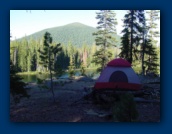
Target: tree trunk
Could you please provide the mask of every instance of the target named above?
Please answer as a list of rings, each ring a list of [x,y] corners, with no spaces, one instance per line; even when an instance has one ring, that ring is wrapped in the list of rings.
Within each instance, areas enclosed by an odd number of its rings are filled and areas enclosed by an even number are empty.
[[[145,35],[144,34],[146,33],[143,33],[143,38],[144,42],[143,40],[142,51],[142,75],[146,74],[145,73],[144,60],[145,47],[146,43],[145,39]]]
[[[52,74],[51,70],[50,57],[50,47],[49,50],[49,68],[51,81],[51,89],[53,96],[53,100],[55,103],[55,96],[53,86]]]
[[[15,66],[17,62],[17,48],[15,48],[14,52],[14,56],[13,63]]]
[[[131,10],[131,40],[130,44],[131,42],[130,47],[130,59],[129,57],[130,60],[131,65],[132,63],[132,56],[133,42],[133,22],[134,10]]]
[[[53,96],[53,100],[55,103],[55,96],[53,86],[52,73],[50,68],[50,72],[51,82],[51,89]]]
[[[104,52],[103,50],[104,54],[104,56],[103,54],[104,58],[102,70],[105,68],[106,64],[106,52],[105,54],[107,47],[106,49],[107,45],[107,36],[106,38],[107,32],[106,34],[107,26],[107,11],[105,9],[105,14],[104,21],[105,27],[104,40]]]

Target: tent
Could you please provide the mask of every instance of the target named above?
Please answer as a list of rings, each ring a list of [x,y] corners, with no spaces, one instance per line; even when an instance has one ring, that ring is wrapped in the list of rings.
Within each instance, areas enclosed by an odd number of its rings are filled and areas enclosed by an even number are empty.
[[[95,89],[120,89],[135,90],[139,90],[141,88],[141,84],[137,75],[131,67],[131,64],[127,61],[121,58],[117,58],[109,62],[102,72],[100,76],[96,82],[94,88]]]

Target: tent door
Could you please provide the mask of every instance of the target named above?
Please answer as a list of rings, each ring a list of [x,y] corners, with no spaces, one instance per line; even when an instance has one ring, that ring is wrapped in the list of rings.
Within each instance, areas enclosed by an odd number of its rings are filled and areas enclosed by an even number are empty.
[[[109,82],[127,82],[128,84],[128,79],[126,74],[124,72],[120,71],[116,71],[112,73],[110,77]]]

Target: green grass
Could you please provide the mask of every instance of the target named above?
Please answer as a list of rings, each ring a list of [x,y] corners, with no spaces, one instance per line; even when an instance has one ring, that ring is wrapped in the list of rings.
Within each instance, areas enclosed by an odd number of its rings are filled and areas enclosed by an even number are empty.
[[[44,74],[49,74],[49,70],[48,72],[41,72],[35,71],[32,71],[28,72],[18,72],[17,75],[32,75],[41,74],[39,73]],[[86,70],[95,70],[97,68],[86,68]],[[80,69],[75,69],[76,71],[80,71]],[[69,71],[65,70],[66,73]]]
[[[31,75],[34,75],[39,73],[36,71],[31,71],[29,72],[20,72],[16,74],[19,75],[29,75],[27,74]]]
[[[35,71],[32,71],[28,72],[20,72],[16,74],[19,75],[30,75],[43,74],[49,74],[49,72],[41,72]]]

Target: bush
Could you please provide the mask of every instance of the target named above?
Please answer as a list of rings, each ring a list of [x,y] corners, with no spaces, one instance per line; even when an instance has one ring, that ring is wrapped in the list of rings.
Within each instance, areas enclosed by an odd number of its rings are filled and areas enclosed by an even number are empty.
[[[37,78],[37,84],[43,84],[43,81],[45,80]]]
[[[16,104],[20,102],[21,98],[28,98],[31,96],[29,95],[28,95],[27,91],[28,87],[27,89],[27,83],[26,83],[22,81],[23,78],[17,75],[16,72],[17,72],[15,67],[11,61],[10,62],[10,94],[12,95],[13,99]]]
[[[136,108],[136,106],[133,95],[128,93],[129,94],[124,94],[120,95],[119,99],[120,100],[116,102],[114,107],[113,108],[113,115],[114,119],[119,121],[120,122],[130,122],[137,121],[138,116],[139,116],[138,112]]]

